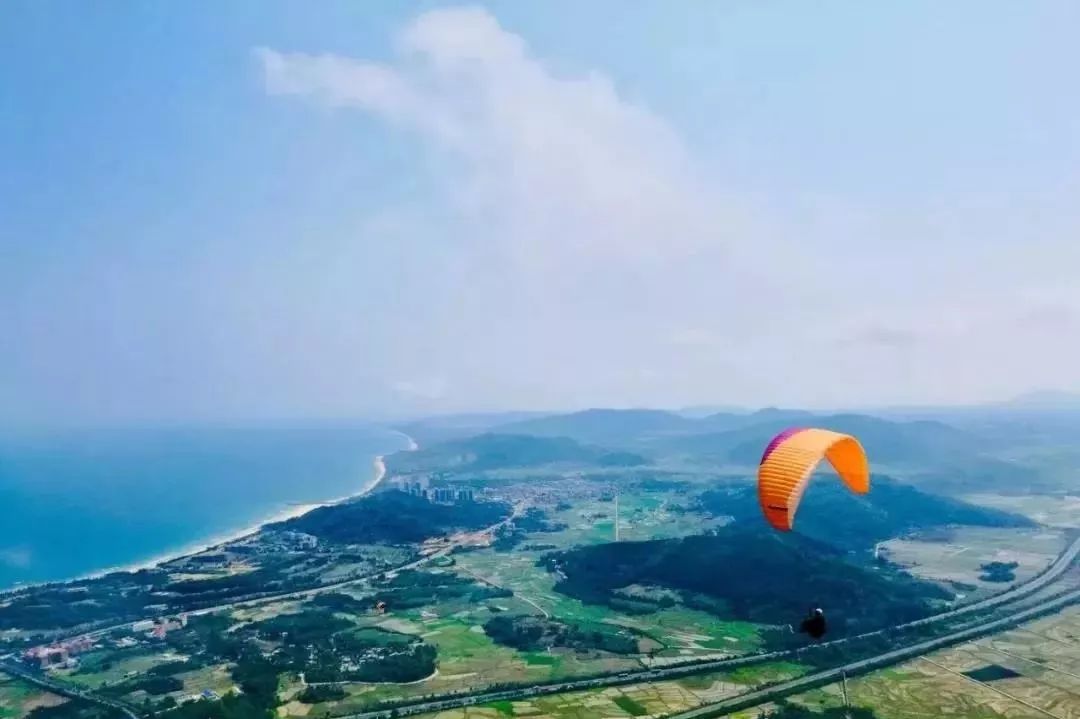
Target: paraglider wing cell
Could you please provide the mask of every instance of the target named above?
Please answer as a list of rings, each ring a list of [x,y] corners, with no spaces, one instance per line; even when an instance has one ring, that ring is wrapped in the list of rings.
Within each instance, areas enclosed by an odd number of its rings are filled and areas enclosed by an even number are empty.
[[[858,494],[869,492],[869,469],[866,455],[860,443],[852,436],[817,428],[793,428],[780,433],[767,445],[758,470],[758,492],[760,505],[767,520],[776,529],[788,532],[792,527],[797,509],[810,477],[822,458],[827,459],[850,490]]]

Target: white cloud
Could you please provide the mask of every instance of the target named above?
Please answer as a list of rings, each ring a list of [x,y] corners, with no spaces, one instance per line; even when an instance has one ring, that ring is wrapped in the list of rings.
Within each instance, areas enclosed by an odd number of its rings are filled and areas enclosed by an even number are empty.
[[[1003,205],[991,211],[978,201],[955,206],[942,197],[931,207],[880,207],[815,191],[750,204],[715,184],[724,173],[711,167],[707,181],[681,137],[658,113],[626,99],[601,73],[557,74],[483,9],[465,8],[424,12],[398,35],[392,61],[257,49],[267,92],[369,114],[422,140],[439,193],[428,201],[426,223],[411,205],[412,226],[426,227],[446,250],[443,265],[452,276],[424,316],[411,318],[405,343],[424,335],[405,372],[449,378],[436,388],[416,379],[396,382],[397,393],[434,400],[445,396],[447,386],[487,403],[530,405],[664,404],[712,401],[786,404],[977,399],[1041,384],[1034,372],[1064,384],[1080,382],[1074,361],[1028,358],[1016,342],[1053,342],[1040,327],[1069,322],[1068,313],[1046,311],[1080,300],[1075,286],[1050,299],[1030,295],[1046,271],[1061,280],[1052,220],[1045,220],[1040,245],[1024,253],[1026,227]],[[1077,339],[1061,340],[1063,352],[1080,352]],[[814,384],[792,380],[817,376]]]

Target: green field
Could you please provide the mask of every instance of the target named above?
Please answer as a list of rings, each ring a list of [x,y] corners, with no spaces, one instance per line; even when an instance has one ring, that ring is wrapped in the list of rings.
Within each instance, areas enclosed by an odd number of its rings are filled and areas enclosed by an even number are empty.
[[[128,655],[106,650],[102,650],[89,653],[80,657],[79,667],[72,671],[63,673],[67,681],[89,688],[96,688],[122,681],[127,676],[133,674],[142,674],[155,665],[178,659],[176,655],[158,652],[147,652]]]
[[[0,673],[0,719],[21,719],[26,716],[36,707],[43,707],[54,706],[66,702],[64,698],[41,690],[17,679]]]
[[[1060,614],[999,634],[928,655],[904,664],[849,681],[849,694],[852,705],[872,708],[881,719],[909,719],[944,716],[984,719],[1030,717],[1074,719],[1080,715],[1080,607],[1073,607]],[[842,707],[841,690],[836,684],[792,698],[793,702],[815,708]],[[985,669],[1004,668],[1017,675],[989,681],[979,681],[964,673],[986,676],[993,674]]]
[[[668,681],[646,683],[538,697],[525,700],[498,702],[481,707],[450,710],[434,714],[422,715],[420,719],[498,719],[506,716],[563,719],[616,719],[641,716],[662,716],[696,707],[741,693],[764,681],[776,681],[796,676],[805,670],[799,665],[784,662],[759,667],[759,673],[717,673]]]

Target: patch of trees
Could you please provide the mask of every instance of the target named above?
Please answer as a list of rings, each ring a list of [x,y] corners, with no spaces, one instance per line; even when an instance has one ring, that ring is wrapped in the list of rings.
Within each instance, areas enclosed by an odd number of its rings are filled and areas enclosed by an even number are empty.
[[[979,579],[986,582],[1002,583],[1011,582],[1016,579],[1015,572],[1019,565],[1018,562],[1010,562],[1006,563],[997,561],[981,564],[980,569],[982,572]]]
[[[157,715],[169,719],[274,719],[275,715],[273,709],[276,702],[264,704],[254,697],[244,694],[230,694],[218,700],[201,700],[186,702],[174,708]]]
[[[474,603],[491,598],[508,597],[513,595],[511,591],[480,584],[469,578],[448,572],[442,573],[409,570],[396,573],[394,577],[375,584],[376,591],[372,598],[372,602],[384,601],[389,610],[419,607],[452,600],[462,600]]]
[[[308,704],[313,704],[330,701],[337,701],[343,699],[347,696],[347,692],[339,686],[331,685],[320,685],[316,686],[309,686],[300,693],[297,698],[300,702]]]
[[[118,710],[82,701],[69,701],[55,706],[43,706],[35,708],[26,715],[28,719],[127,719],[125,714]]]
[[[349,620],[338,617],[328,611],[310,610],[297,613],[283,614],[256,623],[250,627],[260,638],[272,640],[287,640],[290,644],[305,645],[315,643],[340,631],[354,626]]]
[[[777,706],[771,710],[759,712],[758,719],[876,719],[877,715],[871,709],[860,707],[852,707],[848,709],[837,707],[828,708],[819,712],[800,705],[790,703],[781,699],[776,702]]]
[[[128,693],[141,690],[152,696],[158,696],[182,690],[184,686],[181,680],[172,676],[156,676],[150,675],[132,682],[126,686],[126,693]]]
[[[361,614],[369,612],[374,607],[374,602],[367,600],[360,600],[351,595],[339,592],[329,592],[315,595],[308,603],[312,606],[335,612],[355,614]]]
[[[707,535],[674,539],[595,545],[546,555],[537,562],[564,576],[556,585],[556,590],[587,602],[612,606],[628,601],[648,607],[643,599],[626,600],[616,591],[631,584],[652,585],[678,591],[685,602],[722,616],[768,624],[790,623],[802,617],[810,606],[824,607],[829,616],[831,631],[841,633],[909,621],[930,613],[934,600],[947,600],[952,596],[936,584],[919,581],[903,573],[872,568],[848,562],[845,554],[827,545],[798,535],[729,526]]]
[[[514,526],[519,529],[526,532],[556,532],[564,530],[568,528],[567,524],[563,522],[555,522],[549,519],[548,515],[541,509],[533,507],[528,509],[521,517],[516,518],[513,522]]]
[[[205,665],[196,658],[192,658],[188,660],[177,660],[165,662],[154,666],[148,669],[145,673],[152,676],[169,676],[177,673],[188,672],[202,667]]]
[[[599,650],[627,655],[637,651],[637,640],[632,634],[623,629],[597,624],[593,625],[573,624],[535,616],[498,614],[483,625],[485,633],[497,643],[523,651],[535,651],[555,647],[567,647],[580,651]]]
[[[323,610],[308,610],[297,613],[282,615],[258,622],[238,631],[261,639],[279,642],[281,647],[271,656],[271,665],[277,671],[303,671],[310,682],[364,681],[379,682],[413,681],[429,675],[434,671],[436,652],[434,647],[411,635],[375,628],[358,628],[350,621]]]
[[[432,503],[423,498],[395,490],[391,490],[367,496],[358,500],[316,509],[300,517],[270,525],[267,529],[300,531],[330,541],[346,544],[393,544],[421,542],[432,537],[442,536],[460,530],[476,530],[492,525],[509,516],[511,509],[508,504],[495,502],[472,502],[450,505]]]

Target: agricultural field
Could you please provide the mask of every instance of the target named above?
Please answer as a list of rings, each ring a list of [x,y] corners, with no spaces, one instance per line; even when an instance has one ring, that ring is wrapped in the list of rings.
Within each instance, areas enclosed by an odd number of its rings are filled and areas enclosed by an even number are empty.
[[[620,540],[633,541],[693,535],[724,524],[724,520],[707,518],[699,513],[677,511],[688,502],[685,492],[657,490],[646,492],[620,492],[619,497],[619,518]],[[532,537],[532,541],[552,544],[561,549],[579,545],[614,541],[614,521],[615,503],[610,499],[598,497],[574,501],[572,507],[561,509],[545,508],[551,520],[567,525],[566,529],[552,533],[538,533]]]
[[[881,719],[908,719],[949,716],[976,719],[1001,719],[1040,718],[1075,719],[1080,716],[1080,607],[1073,607],[1060,614],[1040,620],[1007,632],[937,652],[901,665],[848,681],[851,705],[872,708]],[[793,703],[817,709],[842,706],[841,689],[836,684],[789,699]],[[757,717],[760,707],[744,714],[745,718]]]
[[[973,494],[963,497],[967,502],[1026,515],[1037,522],[1052,527],[1075,529],[1080,528],[1080,495],[1053,496],[1049,495],[1029,495],[1011,496],[992,494]]]
[[[108,650],[98,650],[81,656],[78,668],[68,671],[62,671],[57,674],[74,684],[91,689],[98,688],[123,681],[127,677],[142,674],[154,666],[184,658],[170,652],[138,652],[130,654]]]
[[[739,654],[755,650],[761,645],[755,625],[734,621],[725,621],[711,614],[677,605],[645,615],[631,616],[604,606],[588,604],[555,591],[556,577],[536,564],[543,552],[524,551],[520,549],[507,553],[484,550],[457,555],[458,570],[496,585],[513,590],[516,598],[530,605],[530,610],[567,621],[611,623],[629,628],[641,634],[643,639],[639,648],[649,661],[686,659],[721,654]],[[529,542],[557,544],[557,534],[538,534],[531,537]]]
[[[21,719],[29,714],[34,708],[56,706],[68,701],[63,697],[41,690],[36,687],[4,674],[0,674],[0,719]]]
[[[457,553],[439,561],[435,572],[455,573],[490,586],[512,590],[515,595],[476,602],[441,601],[404,610],[390,607],[384,616],[351,617],[354,621],[419,636],[438,649],[439,669],[432,677],[409,684],[346,684],[346,699],[311,706],[288,700],[282,713],[293,716],[360,711],[379,701],[473,689],[494,684],[540,682],[597,673],[612,673],[701,657],[744,653],[760,646],[756,626],[741,622],[725,622],[710,614],[676,605],[645,616],[629,616],[603,606],[589,605],[554,591],[555,577],[536,563],[550,546],[562,548],[611,541],[613,501],[576,502],[573,508],[548,512],[548,520],[566,527],[554,532],[532,532],[510,552],[486,548]],[[522,651],[497,644],[484,632],[483,624],[499,614],[526,614],[586,625],[609,624],[628,628],[638,636],[638,654],[624,655],[557,647],[542,651]],[[620,532],[623,539],[691,535],[720,522],[669,511],[675,495],[664,494],[643,496],[620,495]],[[256,616],[262,617],[281,608],[261,607]],[[365,588],[357,586],[348,592],[362,598]],[[287,699],[299,691],[289,686],[282,696]],[[647,704],[657,705],[659,697],[647,697]],[[697,692],[708,691],[712,681]],[[546,549],[527,549],[531,545]]]
[[[977,587],[968,596],[980,596],[1001,591],[1007,584],[982,581],[980,566],[992,562],[1017,563],[1014,580],[1021,583],[1049,566],[1068,543],[1065,532],[1058,529],[1039,528],[1029,529],[958,527],[950,531],[951,537],[946,541],[927,541],[916,539],[895,539],[880,544],[889,560],[905,568],[914,576],[937,581],[956,582]]]
[[[777,663],[735,672],[711,674],[677,680],[654,682],[568,693],[515,701],[496,702],[486,706],[465,708],[424,715],[419,719],[504,719],[508,717],[550,717],[554,719],[613,719],[644,716],[657,717],[693,708],[744,692],[762,683],[795,677],[804,671],[800,665],[786,663]]]

